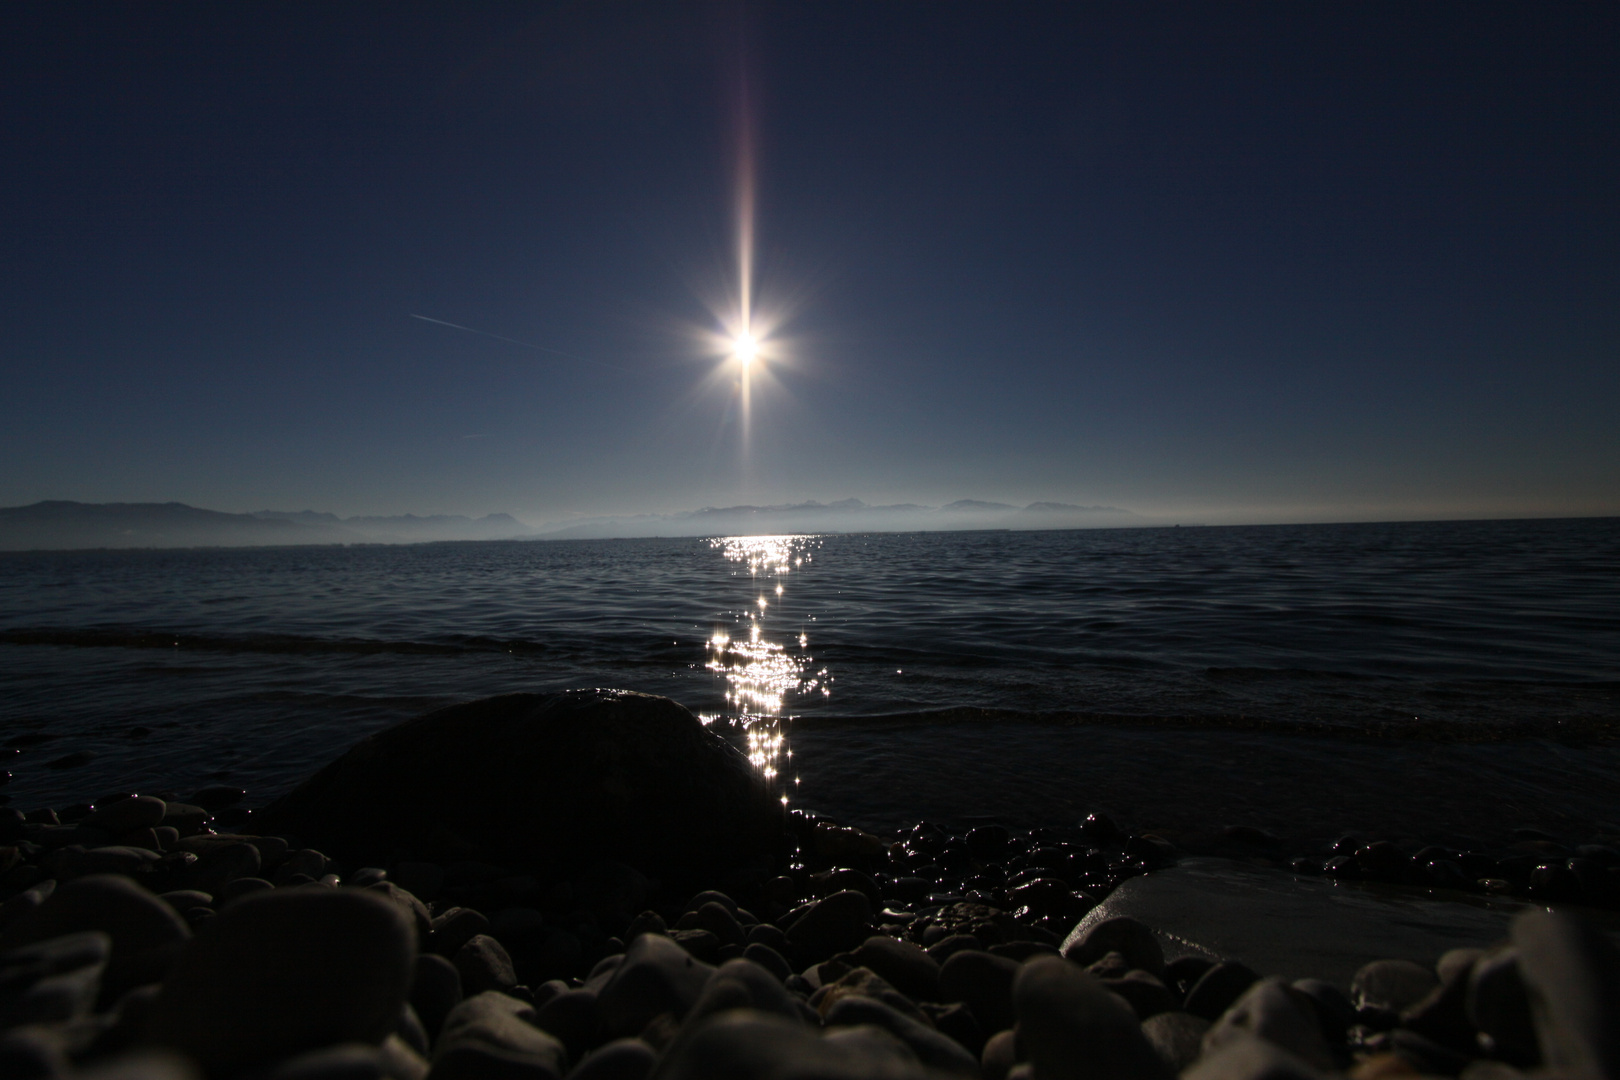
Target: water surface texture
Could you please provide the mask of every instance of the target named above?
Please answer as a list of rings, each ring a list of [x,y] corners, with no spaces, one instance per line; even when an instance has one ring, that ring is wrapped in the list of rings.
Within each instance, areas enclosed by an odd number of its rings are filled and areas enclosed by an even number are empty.
[[[260,802],[286,789],[365,733],[437,705],[500,692],[606,685],[669,695],[735,729],[756,763],[796,801],[888,824],[926,812],[1062,818],[1100,799],[1140,818],[1166,794],[1140,781],[1190,767],[1178,790],[1182,816],[1274,817],[1310,800],[1340,815],[1388,801],[1390,768],[1423,759],[1455,766],[1409,784],[1414,814],[1448,820],[1494,782],[1498,817],[1616,820],[1614,731],[1620,728],[1620,519],[1557,521],[436,544],[384,547],[34,553],[0,555],[0,743],[19,749],[9,793],[20,807],[87,798],[112,790],[179,790],[219,781],[247,787]],[[1204,799],[1225,782],[1265,789],[1259,800]]]

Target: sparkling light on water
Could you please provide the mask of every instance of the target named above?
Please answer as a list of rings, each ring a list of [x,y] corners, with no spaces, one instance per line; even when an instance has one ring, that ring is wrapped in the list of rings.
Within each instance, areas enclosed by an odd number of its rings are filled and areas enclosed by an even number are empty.
[[[709,638],[707,667],[726,682],[725,698],[744,728],[745,750],[752,764],[769,780],[776,780],[791,757],[787,742],[783,709],[788,698],[798,692],[829,694],[825,669],[806,679],[812,657],[806,652],[810,638],[802,629],[777,641],[766,621],[771,614],[784,619],[785,577],[813,560],[812,550],[820,544],[813,536],[785,535],[716,538],[710,542],[724,557],[747,570],[753,602],[737,613],[734,631],[718,630]],[[766,590],[775,596],[767,600]]]

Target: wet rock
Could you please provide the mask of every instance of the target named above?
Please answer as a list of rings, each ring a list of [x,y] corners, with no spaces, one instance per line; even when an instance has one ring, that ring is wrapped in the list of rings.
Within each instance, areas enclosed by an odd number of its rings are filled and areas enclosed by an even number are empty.
[[[566,1071],[567,1052],[562,1041],[534,1026],[535,1012],[529,1004],[492,990],[468,998],[448,1014],[436,1044],[433,1065],[429,1076],[435,1080],[488,1080],[494,1076],[506,1080],[558,1080]]]
[[[258,847],[244,842],[233,842],[211,848],[204,853],[189,867],[184,876],[184,887],[217,895],[228,883],[239,878],[259,876],[262,860]]]
[[[881,903],[881,891],[873,878],[862,871],[844,866],[812,876],[811,886],[817,896],[825,896],[848,889],[859,891],[866,895],[875,910]]]
[[[1014,988],[1018,1043],[1036,1076],[1046,1080],[1167,1080],[1171,1075],[1144,1036],[1133,1010],[1103,987],[1100,981],[1074,964],[1061,959],[1041,957],[1019,969]]]
[[[698,878],[772,851],[781,829],[781,806],[742,755],[680,705],[668,699],[623,691],[583,690],[551,695],[513,694],[462,704],[424,715],[369,737],[262,813],[270,831],[294,833],[339,853],[374,848],[427,849],[429,836],[451,836],[477,859],[532,864],[543,874],[613,859],[668,881]]]
[[[1324,1039],[1314,1009],[1301,993],[1279,979],[1267,978],[1256,983],[1214,1023],[1204,1038],[1205,1053],[1211,1053],[1247,1036],[1256,1036],[1284,1049],[1316,1068],[1328,1070],[1333,1067],[1332,1055]]]
[[[942,965],[940,975],[940,993],[946,1000],[965,1002],[986,1029],[994,1031],[1013,1027],[1017,1019],[1014,1007],[1014,984],[1022,968],[1016,962],[977,950],[964,950],[953,955]]]
[[[757,964],[769,972],[780,981],[784,983],[794,974],[786,958],[769,946],[756,942],[745,946],[743,953],[743,958]]]
[[[1379,960],[1364,965],[1357,973],[1351,984],[1351,998],[1358,1010],[1372,1009],[1399,1014],[1422,1000],[1440,984],[1435,972],[1408,960]]]
[[[1518,967],[1528,994],[1538,1040],[1546,1066],[1557,1073],[1594,1080],[1620,1076],[1620,948],[1596,925],[1572,911],[1556,910],[1528,912],[1514,920],[1511,937],[1519,953]]]
[[[115,834],[138,829],[154,827],[163,823],[166,811],[166,804],[164,800],[151,796],[135,796],[101,805],[83,820],[81,824],[103,829]]]
[[[473,908],[453,907],[432,919],[426,945],[427,950],[450,959],[473,937],[490,932],[490,923],[486,916]]]
[[[466,994],[471,996],[490,991],[508,991],[517,984],[516,974],[511,958],[499,941],[489,935],[479,934],[467,941],[456,953],[452,960]]]
[[[916,1004],[869,969],[858,967],[849,971],[831,983],[824,984],[810,1000],[810,1004],[824,1017],[837,1001],[849,996],[859,996],[879,1001],[916,1020],[923,1021],[924,1015]]]
[[[1079,926],[1064,943],[1061,953],[1065,958],[1083,966],[1096,962],[1111,952],[1120,952],[1132,967],[1158,976],[1164,969],[1163,951],[1151,928],[1127,915],[1102,920],[1082,930]]]
[[[826,958],[836,953],[856,949],[871,933],[872,904],[864,894],[854,890],[844,890],[830,895],[814,903],[787,931],[788,944],[797,962],[807,964]]]
[[[923,1065],[952,1075],[977,1078],[980,1074],[979,1061],[954,1039],[880,1001],[860,996],[845,996],[823,1014],[827,1027],[873,1025],[883,1029],[907,1045]]]
[[[246,897],[219,914],[206,933],[189,944],[165,980],[148,1022],[148,1039],[192,1056],[209,1072],[229,1072],[274,1061],[315,1048],[347,1042],[378,1043],[393,1030],[406,999],[415,961],[412,927],[396,906],[363,890],[297,889],[273,891]]]
[[[50,893],[48,899],[0,933],[0,951],[69,934],[93,930],[104,932],[112,939],[112,952],[103,976],[103,991],[110,1001],[133,986],[162,978],[177,949],[192,936],[186,923],[169,906],[124,876],[92,875],[63,884]]]
[[[1205,972],[1187,993],[1183,1008],[1187,1012],[1213,1022],[1237,1001],[1261,976],[1241,963],[1229,961],[1217,964]]]
[[[885,936],[874,936],[869,938],[850,954],[851,962],[874,972],[903,994],[915,1001],[930,1001],[938,998],[940,965],[933,957],[916,945]]]
[[[1182,1074],[1182,1080],[1323,1080],[1328,1075],[1284,1049],[1268,1041],[1252,1035],[1245,1035],[1231,1041],[1217,1051],[1206,1054]]]
[[[1185,1012],[1167,1011],[1155,1015],[1142,1022],[1142,1034],[1166,1069],[1172,1074],[1180,1074],[1195,1062],[1202,1053],[1203,1039],[1210,1027],[1209,1021]]]
[[[997,824],[971,829],[964,838],[969,851],[973,858],[981,862],[990,862],[1005,857],[1008,851],[1011,833],[1004,827]]]
[[[645,933],[629,943],[623,960],[600,990],[598,998],[600,1034],[609,1039],[637,1035],[659,1014],[668,1013],[681,1020],[696,1002],[714,969],[697,961],[667,937]]]
[[[1521,973],[1517,948],[1508,948],[1490,953],[1478,960],[1471,969],[1465,1007],[1469,1020],[1478,1031],[1488,1037],[1495,1052],[1511,1063],[1527,1067],[1539,1063],[1540,1054],[1528,990]]]
[[[613,1041],[599,1048],[568,1074],[567,1080],[646,1080],[658,1063],[657,1055],[648,1044],[638,1039],[627,1038]]]
[[[436,1038],[446,1016],[464,997],[459,973],[450,961],[435,954],[428,953],[417,956],[409,994],[409,1001],[431,1041]]]

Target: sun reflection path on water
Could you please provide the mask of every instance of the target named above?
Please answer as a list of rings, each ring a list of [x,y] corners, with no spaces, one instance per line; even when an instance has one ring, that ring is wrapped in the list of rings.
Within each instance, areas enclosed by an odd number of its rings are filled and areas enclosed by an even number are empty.
[[[825,670],[812,673],[808,631],[803,624],[783,641],[771,639],[784,628],[767,626],[768,617],[779,623],[790,618],[784,605],[785,577],[812,562],[820,540],[807,535],[717,537],[709,542],[728,560],[739,565],[735,577],[747,573],[749,594],[732,616],[733,626],[716,630],[708,643],[707,667],[726,681],[725,699],[742,727],[748,759],[768,782],[781,782],[784,789],[798,782],[786,776],[793,754],[788,743],[783,712],[785,701],[796,692],[830,695],[830,678]]]

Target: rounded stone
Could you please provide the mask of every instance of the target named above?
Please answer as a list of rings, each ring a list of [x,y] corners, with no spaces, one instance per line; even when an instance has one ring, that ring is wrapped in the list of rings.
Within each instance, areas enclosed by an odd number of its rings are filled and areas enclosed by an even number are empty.
[[[0,932],[0,952],[28,944],[83,931],[102,931],[112,939],[112,952],[103,981],[104,992],[113,996],[140,983],[161,978],[176,950],[192,936],[187,924],[170,906],[126,877],[115,875],[92,875],[61,884],[37,906]]]
[[[464,997],[459,973],[447,958],[429,953],[417,956],[408,999],[430,1039],[436,1038],[446,1016]]]
[[[1013,1002],[1014,984],[1020,972],[1020,965],[1015,961],[978,950],[963,950],[952,955],[941,967],[939,979],[940,996],[949,1001],[966,1002],[985,1030],[996,1031],[1013,1027],[1016,1019]]]
[[[262,813],[268,830],[294,833],[339,854],[394,848],[418,852],[451,845],[492,863],[532,863],[542,874],[616,859],[670,883],[703,878],[775,849],[783,821],[779,802],[739,752],[682,706],[666,698],[614,690],[581,690],[552,695],[512,694],[457,705],[418,717],[369,737]]]
[[[84,819],[81,824],[103,829],[116,834],[138,829],[154,827],[163,823],[167,806],[164,800],[153,796],[138,796],[117,800],[97,809]]]
[[[531,1005],[497,992],[486,992],[468,998],[450,1012],[437,1041],[431,1077],[435,1080],[558,1080],[566,1070],[567,1053],[562,1041],[534,1026],[535,1012]]]
[[[1082,931],[1079,927],[1065,942],[1062,951],[1064,957],[1084,967],[1104,958],[1110,952],[1120,952],[1132,968],[1143,970],[1158,977],[1164,970],[1163,950],[1151,928],[1130,916],[1121,916],[1100,921]]]
[[[1202,1041],[1210,1026],[1209,1021],[1186,1012],[1166,1011],[1155,1015],[1142,1023],[1142,1033],[1160,1060],[1171,1073],[1179,1074],[1193,1064],[1202,1053]]]
[[[660,1013],[671,1013],[677,1021],[684,1017],[698,999],[715,969],[699,962],[666,936],[643,933],[628,945],[623,961],[614,970],[598,994],[599,1032],[607,1038],[637,1035]]]
[[[459,975],[466,994],[474,995],[489,991],[508,991],[517,984],[514,966],[510,956],[500,942],[488,935],[480,934],[474,936],[458,949],[452,961]]]
[[[1419,1002],[1440,984],[1435,972],[1412,961],[1393,959],[1374,961],[1357,970],[1351,985],[1351,997],[1358,1010],[1370,1008],[1398,1014]]]
[[[568,1074],[568,1080],[644,1080],[650,1076],[658,1061],[657,1054],[647,1043],[635,1038],[626,1038],[612,1041],[597,1049]]]
[[[872,910],[870,901],[865,894],[856,890],[843,890],[815,902],[787,931],[787,940],[797,962],[803,965],[826,959],[835,953],[857,948],[870,933]]]
[[[1216,1020],[1261,977],[1244,964],[1228,960],[1215,965],[1204,972],[1187,992],[1184,1004],[1185,1011],[1211,1022]]]
[[[1041,1080],[1168,1080],[1172,1076],[1143,1034],[1134,1011],[1086,971],[1064,959],[1045,957],[1030,962],[1019,971],[1014,987],[1018,1045]]]
[[[191,1055],[210,1073],[224,1073],[271,1062],[305,1051],[346,1042],[380,1043],[396,1026],[410,986],[415,956],[412,926],[396,905],[362,890],[303,888],[263,892],[243,898],[213,919],[208,931],[184,950],[153,1005],[147,1031],[149,1041]]]
[[[939,991],[940,964],[918,945],[885,936],[871,936],[852,953],[852,962],[873,971],[896,989],[916,1001],[936,1001]]]

